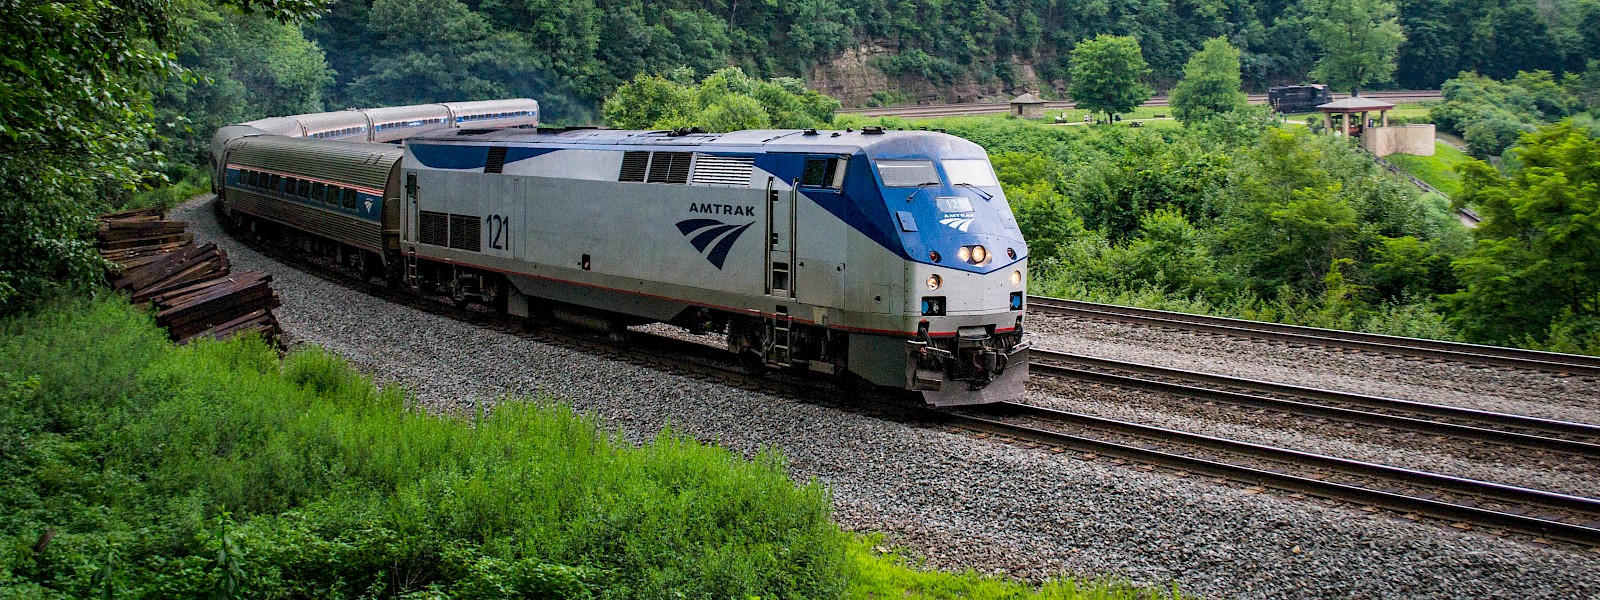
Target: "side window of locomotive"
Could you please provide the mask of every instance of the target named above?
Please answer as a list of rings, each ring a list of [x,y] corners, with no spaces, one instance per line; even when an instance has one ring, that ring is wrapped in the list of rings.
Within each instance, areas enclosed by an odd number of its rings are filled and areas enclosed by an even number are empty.
[[[968,185],[980,187],[999,187],[999,183],[988,160],[982,159],[951,159],[942,161],[946,173],[952,185]]]
[[[349,209],[354,209],[357,205],[357,192],[351,188],[342,190],[343,195],[342,200],[342,207]]]
[[[842,187],[844,161],[837,157],[830,157],[826,158],[808,158],[805,163],[800,185],[838,189]]]
[[[886,187],[920,187],[926,185],[938,185],[940,180],[931,160],[877,160],[876,164],[880,177]]]

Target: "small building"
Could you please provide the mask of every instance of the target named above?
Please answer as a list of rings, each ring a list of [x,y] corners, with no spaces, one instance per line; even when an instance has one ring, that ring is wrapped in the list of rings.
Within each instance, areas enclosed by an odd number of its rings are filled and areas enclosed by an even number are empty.
[[[1024,93],[1010,101],[1011,114],[1020,118],[1035,119],[1044,119],[1044,107],[1047,102],[1033,93]]]
[[[1396,153],[1430,156],[1434,154],[1435,127],[1430,124],[1389,127],[1387,112],[1395,108],[1394,104],[1364,97],[1353,96],[1316,106],[1317,110],[1323,113],[1325,129],[1360,138],[1362,147],[1377,156],[1385,156]],[[1368,117],[1373,110],[1379,112],[1379,119],[1375,122]],[[1334,115],[1339,115],[1339,128],[1334,128]]]

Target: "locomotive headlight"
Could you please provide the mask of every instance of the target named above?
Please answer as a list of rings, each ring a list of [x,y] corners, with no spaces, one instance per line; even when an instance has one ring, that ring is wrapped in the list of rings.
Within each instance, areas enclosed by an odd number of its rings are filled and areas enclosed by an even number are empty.
[[[1016,287],[1020,286],[1022,279],[1022,273],[1018,270],[1012,272],[1010,279],[1013,286]]]
[[[938,274],[933,274],[928,277],[926,281],[927,288],[930,290],[938,290],[942,284],[942,279]]]
[[[958,249],[957,254],[958,259],[964,262],[971,262],[972,255],[972,251],[971,247],[963,246]]]
[[[973,264],[978,264],[980,265],[988,262],[989,254],[986,248],[983,245],[973,246],[972,254]]]

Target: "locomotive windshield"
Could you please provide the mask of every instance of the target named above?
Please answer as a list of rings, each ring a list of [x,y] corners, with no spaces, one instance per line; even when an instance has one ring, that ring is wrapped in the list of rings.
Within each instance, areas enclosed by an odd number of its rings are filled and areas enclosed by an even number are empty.
[[[877,160],[877,167],[885,187],[919,187],[925,185],[936,185],[941,182],[931,160]]]
[[[952,185],[968,185],[980,187],[998,187],[999,184],[988,160],[984,159],[951,159],[942,161],[944,169]]]

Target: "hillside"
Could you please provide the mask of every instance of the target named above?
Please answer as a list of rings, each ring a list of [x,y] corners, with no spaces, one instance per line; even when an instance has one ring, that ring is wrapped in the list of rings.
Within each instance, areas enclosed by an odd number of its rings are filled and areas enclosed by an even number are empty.
[[[1067,81],[1066,54],[1078,41],[1104,32],[1138,38],[1159,90],[1174,82],[1185,60],[1208,38],[1223,35],[1243,51],[1244,84],[1252,90],[1303,79],[1316,57],[1303,20],[1309,0],[1106,2],[1062,3],[1033,0],[987,0],[953,3],[888,0],[796,0],[788,2],[596,0],[510,2],[503,0],[360,0],[336,3],[307,33],[325,51],[336,80],[328,96],[337,104],[399,104],[469,96],[530,95],[550,102],[553,116],[579,117],[622,82],[639,72],[664,73],[685,65],[701,76],[731,64],[759,76],[799,76],[851,107],[876,102],[976,101],[1033,89],[1061,93]],[[1502,78],[1521,70],[1582,71],[1586,62],[1600,57],[1600,5],[1588,0],[1513,0],[1502,4],[1468,0],[1401,0],[1400,22],[1410,42],[1401,48],[1395,86],[1432,89],[1464,69]]]

